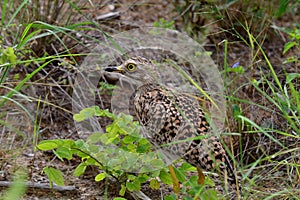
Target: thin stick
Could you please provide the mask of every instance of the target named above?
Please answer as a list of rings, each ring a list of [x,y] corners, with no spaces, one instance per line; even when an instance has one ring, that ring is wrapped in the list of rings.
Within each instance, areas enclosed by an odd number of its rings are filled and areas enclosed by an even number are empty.
[[[55,190],[60,192],[71,191],[75,191],[77,190],[75,186],[58,186],[53,184],[53,185],[52,189],[47,183],[37,183],[27,182],[26,181],[25,186],[29,188],[34,188],[44,190]],[[0,187],[10,187],[13,183],[14,182],[6,181],[0,181]]]

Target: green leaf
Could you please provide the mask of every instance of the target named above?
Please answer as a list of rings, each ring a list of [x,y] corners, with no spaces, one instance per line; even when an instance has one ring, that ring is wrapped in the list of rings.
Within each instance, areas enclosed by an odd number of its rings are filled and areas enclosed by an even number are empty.
[[[234,68],[227,68],[226,72],[227,71],[228,72],[235,73],[244,74],[244,70],[245,71],[243,67],[242,66],[238,66]]]
[[[74,120],[78,122],[84,121],[86,119],[93,117],[98,109],[100,108],[96,106],[91,106],[93,107],[85,108],[78,113],[80,114],[75,114],[73,117]]]
[[[81,122],[85,120],[85,117],[83,115],[79,114],[75,114],[73,117],[73,119],[77,122]]]
[[[164,198],[164,200],[177,200],[178,199],[175,194],[171,194],[173,195],[166,195]]]
[[[80,163],[76,168],[74,171],[73,175],[77,177],[81,176],[85,171],[87,167],[88,166],[84,163]]]
[[[130,191],[132,192],[134,190],[134,186],[132,182],[126,182],[126,188]]]
[[[16,63],[17,59],[17,57],[14,52],[14,49],[11,47],[6,48],[8,49],[3,50],[3,54],[5,55],[6,59],[5,57],[5,61],[9,60],[8,61],[13,64]]]
[[[160,18],[159,21],[155,21],[153,24],[154,27],[165,28],[171,29],[175,29],[174,26],[174,21],[168,21],[163,18]]]
[[[100,139],[103,144],[107,145],[113,143],[114,140],[120,137],[119,136],[116,132],[108,132],[110,133],[102,134],[100,137]]]
[[[151,147],[151,145],[149,144],[145,145],[138,145],[136,149],[137,153],[144,153],[149,152],[149,151]]]
[[[137,191],[141,190],[141,182],[137,179],[133,181],[134,187],[135,185],[135,190]]]
[[[153,189],[159,189],[160,188],[160,184],[158,180],[156,179],[152,179],[150,182],[150,187]]]
[[[64,179],[62,175],[62,172],[60,170],[50,167],[45,167],[43,170],[47,176],[50,182],[50,187],[52,187],[52,182],[53,182],[59,186],[63,186],[64,184]]]
[[[139,141],[139,145],[151,145],[149,141],[147,139],[143,138]]]
[[[201,200],[216,200],[220,199],[218,198],[218,194],[217,191],[216,191],[212,189],[206,189],[201,195]]]
[[[239,119],[238,116],[242,115],[242,111],[240,107],[238,105],[234,104],[232,104],[232,109],[233,115],[235,119]]]
[[[37,146],[38,149],[41,150],[46,151],[55,149],[59,146],[56,140],[43,140],[45,141],[41,141]]]
[[[210,178],[208,177],[206,177],[204,181],[204,184],[209,186],[214,187],[215,185],[214,181]],[[197,177],[197,181],[198,180],[198,176],[194,176]]]
[[[62,146],[69,147],[70,148],[75,146],[75,141],[70,139],[65,139],[61,140],[58,140],[63,142]]]
[[[287,13],[287,10],[289,3],[290,0],[280,0],[279,8],[278,9],[276,15],[277,18],[280,18],[286,11]]]
[[[106,109],[104,110],[98,109],[95,114],[97,116],[104,116],[114,120],[115,116],[115,115],[108,111],[110,110]]]
[[[126,191],[126,186],[123,184],[121,184],[121,188],[119,192],[120,197],[121,196],[124,196]]]
[[[142,183],[147,182],[145,181],[149,180],[149,176],[145,174],[141,174],[138,176],[138,180]]]
[[[138,139],[129,135],[127,135],[123,138],[122,142],[126,144],[132,143],[136,141]]]
[[[56,156],[57,156],[62,160],[65,158],[69,160],[71,160],[73,156],[72,152],[70,148],[66,147],[62,146],[64,147],[61,147],[57,148],[54,152]]]
[[[107,117],[114,120],[115,116],[115,115],[111,113],[108,109],[103,110],[101,109],[97,106],[94,106],[90,108],[94,109],[94,115],[96,116],[100,116]]]
[[[78,140],[74,143],[76,147],[80,149],[84,148],[85,144],[85,142],[81,139]]]
[[[118,197],[117,197],[112,200],[128,200],[126,198]]]
[[[97,132],[92,134],[87,138],[87,143],[92,144],[98,143],[100,141],[100,137],[104,134],[100,132]]]
[[[185,172],[192,171],[196,171],[197,170],[196,167],[195,167],[190,164],[185,162],[181,165],[180,170],[180,171]]]
[[[87,153],[85,152],[87,151],[78,151],[76,154],[83,159],[90,158],[89,154]]]
[[[98,166],[99,165],[94,158],[88,157],[85,161],[86,165],[97,165]]]
[[[165,165],[164,161],[159,159],[155,159],[151,161],[151,165],[156,168],[161,167]]]
[[[138,142],[138,146],[137,149],[136,149],[138,153],[144,153],[149,151],[152,146],[147,139],[143,138]]]
[[[90,144],[92,145],[88,145],[87,148],[87,150],[91,155],[100,153],[101,151],[102,153],[104,148],[107,148],[99,145]]]
[[[288,75],[287,73],[286,80],[287,85],[289,83],[293,80],[297,78],[300,78],[300,73],[289,73]]]
[[[28,32],[31,28],[33,24],[34,23],[29,23],[31,24],[28,24],[25,28],[23,32],[19,43],[17,47],[17,49],[20,49],[22,47],[28,42],[36,39],[36,38],[35,34],[36,35],[42,31],[41,29],[35,30],[37,31],[32,31],[27,35]]]
[[[194,176],[189,177],[189,181],[186,183],[189,185],[195,187],[193,186],[198,185],[198,176],[194,175]],[[208,177],[205,177],[204,184],[205,182]],[[203,187],[204,187],[205,184],[200,185]]]
[[[98,182],[106,178],[106,174],[105,173],[101,173],[99,174],[95,177],[95,181]]]
[[[127,147],[128,151],[131,152],[135,152],[135,151],[137,147],[136,145],[131,143],[132,144],[128,144]]]
[[[132,182],[127,181],[129,182],[126,182],[126,186],[129,191],[139,191],[141,187],[140,182],[136,180]]]
[[[41,150],[45,151],[57,149],[59,147],[64,147],[69,148],[73,146],[74,146],[75,142],[72,140],[68,140],[64,139],[60,140],[58,139],[54,139],[56,140],[45,140],[40,142],[37,146],[38,149]]]
[[[296,62],[300,61],[299,60],[297,56],[295,55],[291,56],[290,56],[286,58],[283,62],[283,64],[291,63]]]
[[[173,183],[172,179],[170,174],[164,170],[161,170],[159,176],[159,177],[164,184],[172,185]]]
[[[174,169],[176,176],[180,182],[185,182],[186,181],[186,177],[185,172],[180,170],[175,167],[174,168]]]
[[[297,44],[297,42],[293,41],[289,41],[291,42],[287,42],[284,47],[283,54],[284,54],[291,48]]]
[[[147,165],[142,166],[139,171],[141,173],[145,173],[153,171],[153,167],[151,165],[145,164]]]
[[[135,180],[137,177],[136,176],[132,174],[128,174],[127,177],[128,180]]]

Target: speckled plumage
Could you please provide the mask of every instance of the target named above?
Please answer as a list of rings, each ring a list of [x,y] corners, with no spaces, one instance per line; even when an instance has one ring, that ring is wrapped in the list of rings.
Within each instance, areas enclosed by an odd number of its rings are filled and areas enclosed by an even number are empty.
[[[209,125],[205,117],[205,114],[195,99],[185,94],[180,94],[173,90],[157,83],[154,76],[153,66],[149,67],[148,65],[152,65],[151,62],[141,57],[136,57],[130,59],[118,68],[106,70],[109,71],[117,71],[133,79],[138,82],[138,86],[130,101],[134,108],[134,113],[145,130],[147,138],[153,143],[158,146],[163,146],[163,150],[174,155],[184,158],[187,162],[198,168],[208,171],[217,170],[222,174],[226,173],[230,184],[236,184],[235,175],[222,145],[217,136],[210,134],[210,130]],[[127,69],[129,64],[134,64],[136,68],[132,71]],[[123,72],[121,69],[123,66]]]

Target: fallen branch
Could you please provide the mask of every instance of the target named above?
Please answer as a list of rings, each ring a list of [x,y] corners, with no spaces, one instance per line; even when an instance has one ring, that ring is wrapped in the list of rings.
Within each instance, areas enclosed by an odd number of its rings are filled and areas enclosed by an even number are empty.
[[[75,186],[58,186],[54,184],[52,188],[48,185],[50,184],[42,183],[38,183],[26,182],[25,185],[28,188],[32,188],[44,190],[55,190],[60,192],[71,191],[75,191],[77,190]],[[13,183],[14,182],[6,181],[0,181],[0,187],[10,187]]]

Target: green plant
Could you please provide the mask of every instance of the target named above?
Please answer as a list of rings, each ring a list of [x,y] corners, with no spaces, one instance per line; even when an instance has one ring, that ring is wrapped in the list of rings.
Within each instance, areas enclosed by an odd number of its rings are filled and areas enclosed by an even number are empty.
[[[181,194],[185,194],[182,197],[183,200],[193,200],[197,199],[206,200],[213,200],[222,199],[221,196],[217,190],[211,188],[215,187],[215,183],[208,177],[207,176],[203,184],[199,185],[197,181],[199,177],[195,175],[189,176],[186,174],[196,171],[196,168],[191,165],[187,163],[183,163],[180,167],[175,169],[176,176],[177,176],[179,180],[182,184]],[[173,195],[168,195],[163,199],[168,200],[174,200],[178,199],[175,194],[171,194]]]
[[[269,28],[272,20],[277,19],[285,15],[294,13],[294,16],[298,11],[300,1],[280,0],[280,2],[274,0],[268,1],[257,1],[219,0],[221,1],[212,0],[208,1],[204,0],[172,0],[175,10],[179,15],[175,19],[182,19],[183,29],[192,37],[201,42],[205,39],[206,35],[212,36],[217,33],[211,33],[211,30],[215,28],[214,24],[218,24],[218,35],[221,33],[227,34],[228,32],[227,38],[234,36],[236,41],[240,39],[239,34],[246,38],[247,33],[244,27],[249,27],[249,29],[253,34],[257,35],[257,39],[260,42],[264,40],[272,30]],[[233,32],[239,33],[237,35],[231,33]]]
[[[99,85],[100,85],[99,90],[100,94],[106,94],[104,93],[111,94],[112,94],[113,90],[117,87],[115,85],[106,83],[104,82],[100,82]]]
[[[271,75],[274,80],[274,85],[271,81],[270,82],[264,74],[263,77],[266,82],[272,93],[272,96],[270,96],[264,91],[260,90],[257,86],[254,80],[254,85],[257,90],[261,93],[275,106],[277,107],[289,124],[288,128],[292,128],[293,132],[298,134],[300,133],[299,120],[299,115],[300,111],[299,106],[299,92],[295,88],[299,88],[299,83],[296,81],[293,84],[293,81],[299,78],[299,73],[286,74],[286,78],[284,84],[281,83],[273,67],[265,53],[260,45],[255,41],[263,55],[263,56],[267,63],[270,70]]]
[[[286,43],[284,47],[283,54],[285,54],[289,51],[294,47],[296,48],[299,53],[300,51],[300,29],[296,29],[292,30],[286,30],[290,38],[290,41]],[[284,63],[290,63],[294,62],[297,65],[299,63],[299,59],[300,59],[297,55],[292,55],[294,56],[289,56],[285,61]]]
[[[75,11],[80,12],[79,7],[70,2],[67,4],[63,3],[61,4],[57,1],[31,1],[25,0],[18,2],[7,0],[0,3],[2,11],[0,39],[1,43],[0,56],[0,87],[1,91],[0,102],[0,108],[3,108],[5,104],[11,102],[25,112],[34,124],[34,118],[31,111],[25,106],[21,104],[20,99],[32,104],[42,102],[46,105],[50,105],[63,110],[67,111],[67,109],[61,107],[52,102],[48,102],[48,95],[47,91],[52,86],[63,89],[62,81],[64,85],[68,85],[68,81],[66,77],[62,78],[65,71],[70,72],[70,67],[63,64],[69,61],[76,64],[74,57],[79,57],[83,55],[71,53],[71,43],[65,41],[70,39],[78,44],[83,43],[74,36],[85,25],[91,23],[87,22],[75,22],[71,20],[78,16]],[[29,93],[23,91],[29,88],[36,88],[43,84],[43,94],[40,93],[37,95],[46,96],[46,100],[25,95]],[[0,119],[1,124],[17,133],[18,127],[13,127],[8,123]],[[59,67],[60,73],[54,75],[50,73],[53,68]],[[40,77],[45,77],[45,73],[51,78],[46,80]],[[59,14],[67,9],[68,6],[72,8],[68,10],[62,15]],[[37,111],[36,118],[41,117],[40,113]],[[60,20],[60,25],[55,24],[56,20]],[[53,55],[54,45],[56,45],[55,55]],[[37,124],[35,124],[35,132],[38,132]],[[59,18],[64,16],[65,18]]]
[[[257,91],[267,98],[269,102],[273,104],[280,112],[280,113],[284,118],[288,124],[286,124],[287,130],[285,131],[300,135],[300,125],[299,127],[300,121],[299,115],[300,111],[299,103],[300,97],[299,92],[295,89],[296,85],[293,85],[297,83],[293,83],[295,80],[300,78],[300,74],[296,73],[292,73],[290,74],[286,74],[285,84],[284,82],[283,86],[280,85],[279,87],[274,84],[270,81],[264,76],[263,79],[271,90],[272,92],[272,96],[270,96],[258,86],[258,84],[255,80],[253,84]]]
[[[243,176],[251,186],[246,189],[250,191],[254,188],[260,187],[261,176],[257,175],[257,169],[264,179],[272,179],[274,175],[269,172],[282,171],[277,169],[286,167],[287,177],[299,177],[299,173],[297,167],[298,165],[295,159],[296,152],[298,148],[297,143],[300,139],[299,135],[300,131],[299,102],[299,82],[300,74],[296,72],[282,74],[278,74],[274,68],[261,45],[249,31],[247,40],[241,37],[243,41],[250,46],[254,56],[253,61],[259,57],[264,60],[263,64],[257,64],[255,69],[253,65],[251,70],[263,71],[263,66],[265,73],[261,73],[260,77],[244,76],[248,74],[236,74],[236,76],[230,76],[232,69],[228,70],[227,60],[224,61],[225,68],[224,73],[225,79],[231,82],[225,82],[234,88],[228,91],[228,98],[232,108],[234,122],[238,124],[237,132],[242,133],[243,136],[240,141],[240,158],[243,162],[240,163],[247,172]],[[273,197],[286,196],[292,197],[298,194],[293,190],[293,185],[286,181],[286,187],[290,187],[288,190],[279,192],[275,194],[266,193],[261,195],[269,198]],[[244,99],[238,96],[241,88],[246,87],[253,88],[252,92],[259,101]],[[243,77],[246,83],[237,87],[238,82],[235,82],[237,76]],[[249,113],[245,110],[250,108],[248,107],[257,109],[258,114],[253,115],[253,111]],[[244,197],[251,197],[251,192],[245,194],[244,189]],[[271,118],[265,113],[272,113]],[[256,116],[262,117],[262,120],[258,120]],[[267,172],[261,169],[266,166]],[[251,172],[255,175],[250,176]],[[293,141],[292,145],[289,141]],[[246,157],[250,155],[250,159]]]
[[[159,21],[154,22],[153,25],[154,27],[165,28],[171,29],[175,29],[174,22],[175,21],[168,21],[163,18],[160,18]]]
[[[89,18],[81,12],[81,8],[90,3],[91,2],[77,3],[73,3],[70,1],[63,2],[47,0],[43,1],[34,0],[32,1],[25,0],[17,2],[6,0],[0,4],[2,9],[3,10],[1,24],[4,28],[1,35],[11,35],[6,41],[18,46],[18,50],[26,42],[30,42],[31,46],[30,47],[31,53],[35,56],[43,56],[47,53],[51,55],[58,52],[67,51],[75,45],[74,41],[78,44],[82,44],[81,40],[77,40],[75,35],[84,25],[92,23],[86,22],[77,22],[76,18],[77,18],[79,14],[85,19]],[[60,50],[51,48],[51,44],[61,48]],[[77,32],[74,31],[76,28]]]
[[[2,65],[6,64],[6,66],[0,68],[0,72],[2,75],[0,81],[0,85],[6,78],[9,70],[17,61],[17,56],[16,56],[13,48],[12,47],[8,47],[5,49],[1,49],[0,56],[0,65]],[[3,69],[3,71],[5,72],[1,73]]]
[[[12,1],[6,0],[1,3],[2,13],[0,39],[2,45],[0,51],[0,83],[2,88],[4,83],[10,71],[14,68],[22,69],[22,67],[27,67],[26,71],[27,71],[26,77],[19,76],[19,74],[16,74],[15,78],[20,79],[15,88],[10,88],[8,93],[1,98],[0,103],[1,108],[8,99],[13,101],[12,96],[23,88],[30,80],[34,79],[36,74],[40,73],[40,71],[51,65],[53,61],[58,62],[61,58],[70,57],[74,62],[73,56],[80,56],[75,54],[71,54],[70,51],[62,37],[71,39],[79,44],[82,43],[73,36],[85,23],[77,23],[71,24],[70,19],[70,15],[74,17],[74,13],[70,12],[68,17],[65,22],[65,27],[52,24],[41,21],[46,18],[53,22],[57,16],[51,8],[54,8],[55,12],[60,11],[60,6],[57,1],[53,2],[49,1],[43,1],[44,7],[50,10],[44,10],[40,9],[39,1],[30,2],[26,0],[16,3]],[[48,56],[53,49],[49,48],[48,42],[52,43],[55,39],[65,49],[58,53],[57,51],[55,56]],[[72,8],[76,10],[76,6],[70,3]],[[51,15],[51,19],[48,18],[47,13]],[[38,41],[40,45],[33,45]],[[23,9],[27,7],[31,8],[28,10]],[[41,41],[45,41],[44,45]],[[54,7],[49,6],[53,4]]]
[[[74,119],[79,122],[94,116],[109,117],[113,123],[106,127],[106,133],[95,133],[89,136],[86,142],[80,139],[76,141],[70,140],[46,140],[39,143],[36,148],[46,151],[51,149],[58,158],[71,160],[74,155],[81,157],[82,161],[77,167],[74,172],[74,176],[79,176],[83,174],[88,166],[97,166],[102,172],[95,177],[95,181],[100,181],[106,178],[116,178],[121,185],[120,195],[123,196],[126,191],[137,191],[141,189],[141,184],[149,180],[151,187],[155,188],[159,187],[156,177],[160,178],[162,182],[169,184],[173,183],[164,166],[164,162],[154,152],[150,151],[151,147],[150,143],[139,135],[140,128],[138,124],[132,121],[132,116],[121,115],[115,116],[106,110],[101,110],[97,106],[84,109],[79,113],[74,115]],[[62,174],[56,169],[46,167],[44,170],[50,180],[58,184],[63,184]],[[50,168],[51,173],[48,172]]]
[[[165,184],[172,185],[172,180],[170,175],[167,171],[163,161],[156,152],[153,152],[151,144],[144,138],[140,134],[140,127],[137,123],[132,121],[132,117],[127,115],[122,114],[115,116],[107,110],[102,110],[95,106],[94,107],[86,108],[73,116],[78,123],[94,116],[106,117],[112,120],[112,123],[106,127],[106,133],[97,132],[89,136],[86,141],[80,139],[75,141],[62,139],[41,141],[37,146],[37,149],[45,151],[53,151],[56,156],[63,161],[65,159],[70,160],[76,155],[81,158],[81,162],[76,168],[73,174],[75,176],[79,176],[83,174],[88,166],[94,166],[99,168],[101,172],[95,176],[95,181],[101,181],[107,178],[114,178],[120,183],[121,187],[118,195],[123,196],[126,191],[132,192],[141,190],[141,185],[149,180],[151,189],[159,189],[161,184],[158,180],[158,178]],[[184,162],[181,167],[175,170],[179,181],[183,183],[182,194],[188,193],[184,199],[189,199],[193,197],[200,197],[203,199],[208,199],[207,195],[215,197],[217,194],[215,190],[206,189],[207,186],[213,186],[213,182],[208,178],[204,184],[200,186],[197,183],[197,175],[187,179],[186,174],[192,171],[196,171],[196,168]],[[59,185],[63,185],[64,181],[62,173],[59,170],[52,167],[46,166],[43,171],[46,173],[51,183],[53,182]],[[166,196],[166,199],[176,199],[176,195]]]

